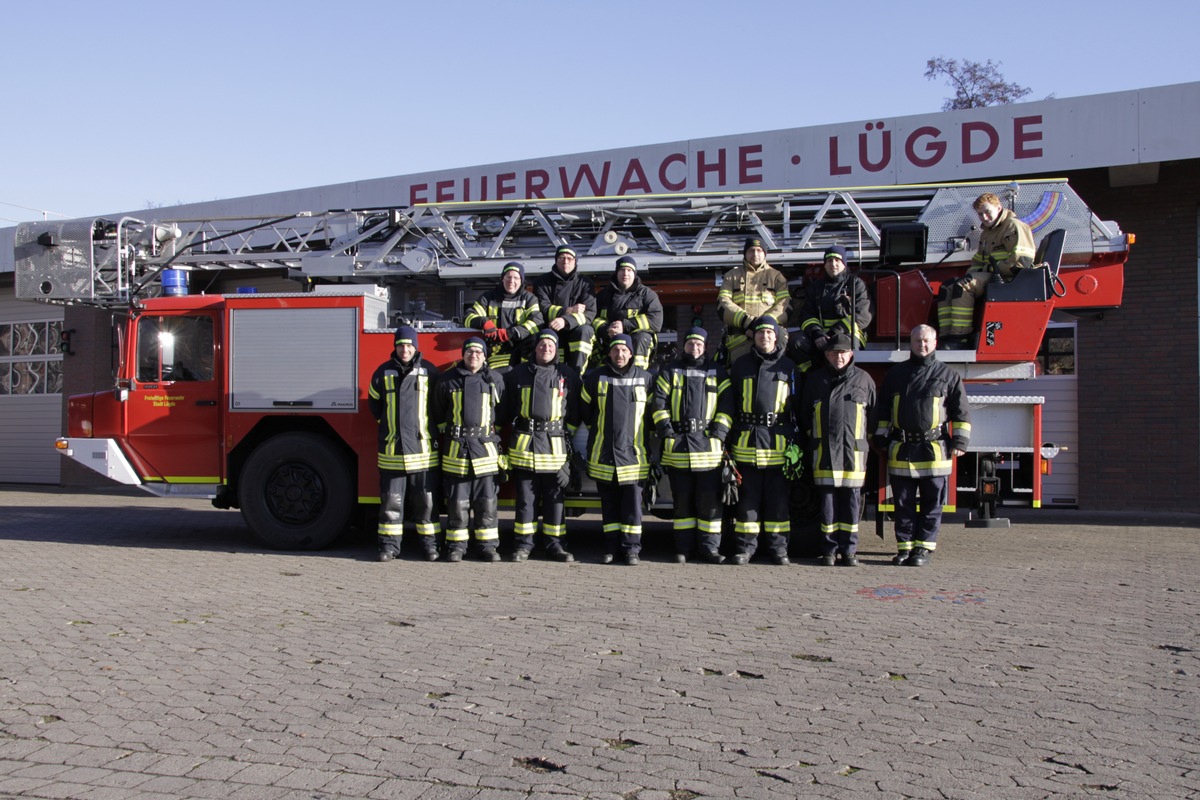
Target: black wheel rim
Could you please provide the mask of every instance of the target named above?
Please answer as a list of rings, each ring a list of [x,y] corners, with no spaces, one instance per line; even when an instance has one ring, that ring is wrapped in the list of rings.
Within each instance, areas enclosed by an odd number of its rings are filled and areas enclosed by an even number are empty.
[[[281,466],[272,473],[266,485],[265,498],[270,513],[280,522],[291,525],[303,525],[318,519],[325,507],[326,490],[319,474],[305,463],[289,463]]]

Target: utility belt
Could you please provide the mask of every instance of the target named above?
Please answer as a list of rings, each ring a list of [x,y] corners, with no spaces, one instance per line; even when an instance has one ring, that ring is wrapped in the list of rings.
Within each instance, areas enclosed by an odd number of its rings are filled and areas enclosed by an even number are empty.
[[[769,412],[764,414],[755,414],[743,412],[738,412],[737,424],[744,426],[757,426],[774,427],[781,424],[785,421],[784,415],[773,412]]]
[[[676,434],[706,431],[710,421],[702,419],[691,418],[683,420],[671,421],[671,427]]]
[[[563,420],[532,420],[524,418],[517,418],[513,424],[513,430],[522,433],[527,433],[542,432],[552,434],[559,434],[564,433],[565,429]]]
[[[490,436],[493,430],[491,426],[450,426],[448,429],[448,434],[452,439],[481,437]]]
[[[945,430],[945,426],[938,426],[938,427],[925,431],[914,433],[900,430],[894,431],[893,436],[897,441],[901,441],[907,443],[927,443],[939,440],[944,438]]]

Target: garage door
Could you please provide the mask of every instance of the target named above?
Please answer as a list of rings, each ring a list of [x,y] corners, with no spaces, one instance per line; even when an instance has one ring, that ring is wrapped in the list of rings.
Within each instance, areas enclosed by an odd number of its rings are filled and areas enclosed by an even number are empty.
[[[60,307],[15,300],[11,287],[0,288],[0,482],[11,483],[59,484],[61,457],[53,447],[54,440],[62,434],[62,355],[57,347],[64,313]]]

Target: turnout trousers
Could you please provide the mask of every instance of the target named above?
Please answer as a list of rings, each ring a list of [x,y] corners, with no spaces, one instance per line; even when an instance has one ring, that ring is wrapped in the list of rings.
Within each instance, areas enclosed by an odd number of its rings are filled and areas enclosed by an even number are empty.
[[[639,555],[641,547],[642,521],[642,485],[638,482],[622,484],[597,480],[596,485],[600,499],[604,534],[607,552],[615,556]]]
[[[541,513],[541,541],[548,553],[563,551],[565,542],[564,507],[564,492],[558,481],[558,473],[538,473],[527,470],[512,469],[512,479],[515,491],[514,535],[515,550],[529,552],[534,548],[538,524],[537,520],[539,509]]]
[[[943,509],[947,496],[947,476],[931,476],[918,478],[890,475],[895,507],[895,532],[899,554],[906,554],[916,547],[931,551],[935,550]]]
[[[743,478],[739,493],[735,525],[737,552],[751,556],[756,552],[759,534],[765,534],[767,547],[773,557],[787,556],[790,526],[789,487],[781,467],[761,469],[741,462],[738,466]]]
[[[668,473],[674,506],[674,537],[675,553],[690,557],[699,550],[717,552],[721,544],[722,512],[721,500],[723,488],[720,469],[697,471],[668,468]]]
[[[437,494],[438,469],[430,469],[417,472],[404,472],[380,469],[380,492],[381,502],[378,523],[378,544],[381,551],[386,550],[398,555],[404,530],[404,516],[406,501],[411,511],[411,515],[419,539],[425,552],[436,551],[440,525],[435,512],[435,498]]]
[[[824,540],[823,554],[832,554],[836,552],[847,554],[857,553],[859,521],[862,502],[861,488],[825,486],[820,484],[816,488],[820,499],[821,530]]]
[[[495,549],[498,543],[497,511],[498,507],[497,476],[493,474],[478,476],[462,476],[446,473],[443,477],[447,503],[446,543],[448,551],[467,552],[469,532],[473,531],[477,546],[482,550]]]

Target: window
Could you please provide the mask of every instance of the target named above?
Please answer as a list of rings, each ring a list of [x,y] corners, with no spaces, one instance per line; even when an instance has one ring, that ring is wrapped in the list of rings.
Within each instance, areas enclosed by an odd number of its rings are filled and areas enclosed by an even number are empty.
[[[213,325],[211,317],[142,317],[138,323],[138,343],[137,380],[142,382],[177,381],[207,381],[213,378]]]
[[[61,321],[39,321],[35,322],[17,322],[0,324],[0,395],[29,395],[60,394],[62,390],[62,354],[57,349],[62,325]]]
[[[1039,351],[1038,358],[1041,374],[1048,375],[1075,375],[1075,325],[1059,327],[1048,327]]]

